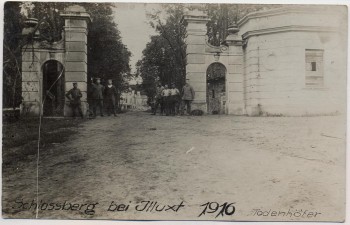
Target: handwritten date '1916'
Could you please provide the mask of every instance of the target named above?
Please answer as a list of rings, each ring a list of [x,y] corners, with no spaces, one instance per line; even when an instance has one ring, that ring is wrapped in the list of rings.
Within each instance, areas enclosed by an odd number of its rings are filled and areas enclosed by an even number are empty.
[[[224,204],[220,205],[219,203],[215,202],[208,202],[199,206],[204,207],[203,211],[200,213],[198,217],[202,217],[200,216],[207,214],[205,213],[212,214],[217,213],[215,218],[216,218],[221,215],[222,217],[226,215],[229,216],[233,215],[235,212],[235,207],[233,204],[235,203],[231,203],[225,202]]]

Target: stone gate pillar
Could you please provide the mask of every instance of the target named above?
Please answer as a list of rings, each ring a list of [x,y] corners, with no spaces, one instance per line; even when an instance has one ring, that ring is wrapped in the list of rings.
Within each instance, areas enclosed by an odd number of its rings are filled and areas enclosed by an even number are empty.
[[[82,92],[83,96],[81,99],[82,103],[82,109],[84,114],[86,113],[88,108],[87,97],[87,44],[88,24],[90,21],[90,16],[82,6],[75,5],[67,8],[61,16],[65,19],[64,33],[65,47],[65,89],[67,93],[73,86],[72,83],[77,81],[78,87]],[[71,116],[72,114],[68,99],[66,99],[64,110],[64,116]]]
[[[33,116],[40,115],[41,111],[42,91],[41,85],[42,81],[41,70],[40,53],[37,47],[37,40],[40,32],[34,30],[38,24],[38,20],[34,18],[31,18],[24,22],[25,26],[22,31],[22,37],[29,41],[22,47],[22,53],[21,51],[22,59],[21,73],[22,77],[22,102],[20,106],[21,115],[29,116]],[[29,39],[28,36],[33,36],[33,38]]]
[[[242,38],[238,33],[239,29],[237,25],[233,25],[228,28],[228,35],[225,41],[229,47],[227,75],[227,94],[228,98],[227,105],[228,114],[241,115],[247,114],[246,113],[244,99],[244,82],[243,53],[243,42]]]
[[[42,105],[45,98],[43,87],[44,89],[44,82],[45,78],[43,65],[49,61],[55,61],[59,66],[64,65],[64,44],[63,40],[51,43],[41,38],[39,30],[34,29],[38,26],[38,20],[34,18],[30,18],[25,21],[25,26],[22,31],[22,37],[25,44],[22,48],[22,65],[21,69],[22,81],[22,102],[20,106],[21,114],[23,116],[37,116],[43,114],[44,111]]]
[[[183,22],[186,27],[187,35],[185,41],[187,45],[186,54],[187,59],[186,72],[186,79],[188,79],[188,83],[194,88],[195,94],[195,98],[192,105],[193,105],[192,109],[201,109],[205,113],[207,113],[206,90],[207,89],[206,72],[207,66],[205,60],[205,56],[206,36],[207,30],[206,25],[209,20],[207,16],[204,13],[197,10],[186,13],[183,18]]]

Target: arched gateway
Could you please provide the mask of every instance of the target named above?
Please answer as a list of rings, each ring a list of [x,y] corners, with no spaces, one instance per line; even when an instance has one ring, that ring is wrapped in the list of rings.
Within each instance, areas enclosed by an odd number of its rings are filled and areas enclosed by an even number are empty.
[[[42,84],[43,114],[45,116],[64,116],[65,94],[65,84],[64,69],[63,65],[59,62],[55,60],[48,60],[43,64],[42,69],[43,80]]]
[[[211,114],[224,114],[226,113],[225,109],[227,96],[226,95],[226,69],[224,65],[220,63],[215,62],[215,63],[210,64],[206,72],[207,80],[207,103],[208,113]]]
[[[87,111],[88,106],[86,98],[87,84],[87,29],[90,17],[83,7],[75,5],[67,8],[61,16],[65,19],[65,24],[61,40],[57,42],[51,43],[39,40],[39,35],[35,29],[38,23],[37,19],[30,19],[26,21],[26,26],[21,33],[28,42],[22,49],[22,94],[21,115],[28,115],[61,116],[71,116],[72,112],[70,106],[69,101],[64,94],[72,88],[72,82],[77,82],[79,88],[84,96],[81,98],[83,111],[84,115]]]
[[[208,43],[206,33],[207,31],[206,24],[209,20],[203,12],[197,11],[192,11],[184,16],[183,21],[186,26],[187,35],[186,40],[187,48],[186,50],[187,56],[186,77],[196,92],[196,98],[193,102],[193,108],[201,110],[210,114],[244,114],[243,90],[242,86],[243,78],[243,70],[242,63],[243,55],[242,46],[243,42],[241,37],[237,34],[238,30],[236,26],[229,28],[229,36],[227,37],[225,45],[217,46],[213,46]]]
[[[190,11],[184,15],[183,22],[186,27],[187,60],[186,71],[186,77],[196,93],[192,109],[198,109],[210,113],[222,113],[240,115],[289,115],[332,114],[346,111],[346,66],[347,10],[339,6],[290,6],[283,7],[269,10],[253,12],[245,16],[234,26],[228,28],[228,35],[223,43],[219,47],[209,45],[206,37],[208,17],[204,13],[196,10]]]

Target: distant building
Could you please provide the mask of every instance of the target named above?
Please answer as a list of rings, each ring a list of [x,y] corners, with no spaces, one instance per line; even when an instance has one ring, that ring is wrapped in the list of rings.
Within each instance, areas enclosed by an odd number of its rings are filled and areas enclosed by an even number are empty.
[[[143,81],[141,76],[133,76],[133,78],[128,81],[129,89],[121,94],[121,107],[124,109],[146,110],[147,106],[147,96],[146,94],[140,87]]]
[[[186,76],[196,92],[196,97],[193,103],[194,107],[209,113],[221,113],[241,115],[318,115],[340,113],[346,112],[347,38],[347,8],[343,6],[327,6],[295,5],[251,13],[242,18],[237,25],[229,28],[229,34],[224,44],[218,47],[209,45],[206,38],[206,24],[208,20],[206,15],[198,11],[193,11],[186,14],[183,19],[187,29],[187,57]]]

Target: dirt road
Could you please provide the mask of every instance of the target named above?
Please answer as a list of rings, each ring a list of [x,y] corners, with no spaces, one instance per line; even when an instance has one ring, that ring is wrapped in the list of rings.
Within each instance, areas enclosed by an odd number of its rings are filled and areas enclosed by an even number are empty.
[[[41,153],[39,172],[40,207],[39,218],[110,219],[162,219],[173,220],[194,219],[213,220],[218,213],[208,213],[198,217],[207,202],[234,203],[235,211],[232,215],[220,215],[215,219],[226,220],[291,220],[318,221],[343,220],[345,207],[345,120],[339,116],[328,117],[241,117],[216,115],[197,117],[186,116],[179,117],[152,116],[144,112],[130,112],[116,117],[106,117],[88,121],[78,127],[78,133],[62,144],[56,146],[49,151]],[[13,170],[7,169],[3,170],[3,216],[13,218],[35,218],[36,160],[34,156],[31,163],[13,165]],[[141,210],[146,203],[142,201],[153,201],[161,212]],[[233,211],[232,205],[228,210],[228,214]],[[274,217],[274,211],[281,213]]]

